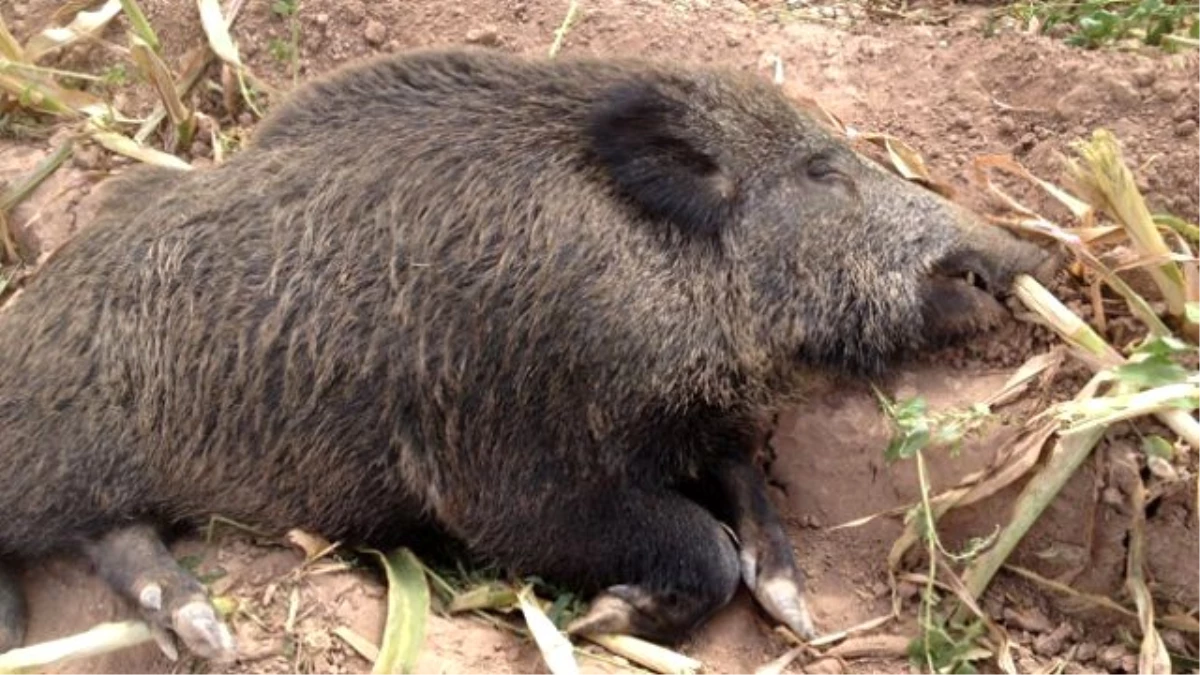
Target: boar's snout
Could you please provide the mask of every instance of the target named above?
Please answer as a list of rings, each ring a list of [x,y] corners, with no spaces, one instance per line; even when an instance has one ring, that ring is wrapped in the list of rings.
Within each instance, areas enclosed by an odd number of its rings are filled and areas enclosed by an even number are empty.
[[[997,326],[1009,316],[1002,301],[1011,294],[1014,281],[1020,275],[1029,275],[1044,284],[1049,282],[1061,261],[1060,256],[1035,244],[1019,239],[998,227],[979,222],[975,217],[963,212],[959,226],[963,235],[956,244],[933,264],[930,276],[925,285],[924,310],[927,339],[936,343]]]

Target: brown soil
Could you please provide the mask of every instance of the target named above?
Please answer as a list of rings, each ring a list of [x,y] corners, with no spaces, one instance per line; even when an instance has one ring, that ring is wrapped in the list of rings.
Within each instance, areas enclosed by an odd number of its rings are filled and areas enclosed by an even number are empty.
[[[920,7],[929,24],[868,14],[858,6],[763,2],[745,5],[735,0],[583,0],[580,15],[563,44],[564,53],[628,54],[726,64],[769,74],[775,56],[782,58],[789,88],[817,99],[851,127],[895,134],[922,150],[936,176],[956,187],[966,203],[987,204],[966,180],[969,161],[981,154],[1010,153],[1046,179],[1061,176],[1057,154],[1097,126],[1114,130],[1141,176],[1152,208],[1198,220],[1197,53],[1082,51],[1055,39],[1008,30],[986,37],[984,9],[940,4]],[[908,503],[919,496],[913,462],[884,462],[889,429],[868,386],[834,385],[779,421],[770,477],[808,579],[815,618],[824,630],[837,630],[889,612],[886,556],[902,525],[898,518],[881,518],[861,527],[832,530],[831,526]],[[369,664],[331,631],[344,625],[377,644],[384,619],[384,586],[373,567],[297,576],[301,554],[277,542],[256,541],[242,533],[224,531],[210,543],[190,538],[175,545],[180,556],[198,556],[216,591],[237,596],[248,613],[235,622],[245,655],[236,672],[368,672]],[[414,47],[469,42],[526,53],[545,52],[566,10],[566,1],[522,0],[399,3],[356,0],[304,0],[301,9],[301,77],[310,77],[359,56]],[[1129,518],[1118,465],[1139,440],[1124,429],[1104,441],[1022,543],[1011,562],[1132,605],[1122,589]],[[1051,668],[1056,658],[1066,659],[1068,671],[1132,672],[1127,619],[1081,608],[1004,571],[984,598],[983,608],[1012,631],[1022,672]],[[971,402],[991,394],[1024,359],[1053,345],[1049,335],[1026,324],[1015,325],[902,370],[884,388],[893,395],[923,395],[936,407]],[[1148,519],[1149,570],[1161,613],[1197,611],[1200,549],[1194,479],[1156,498]],[[79,560],[64,558],[33,566],[25,575],[32,608],[29,642],[59,637],[132,614]],[[20,245],[33,259],[42,257],[89,221],[91,187],[123,162],[87,147],[11,214]],[[431,617],[419,672],[546,672],[534,645],[514,633],[474,619]],[[749,672],[785,652],[787,645],[743,593],[681,649],[701,659],[709,672]],[[233,31],[251,67],[277,87],[290,88],[290,66],[275,55],[289,28],[264,2],[248,2]],[[1034,402],[1026,401],[1001,409],[1000,423],[956,456],[931,454],[934,485],[944,487],[984,465],[1003,447]],[[174,65],[204,38],[191,0],[141,0]],[[151,644],[61,666],[61,672],[171,672],[205,665],[167,662]],[[1019,484],[945,521],[946,545],[956,546],[1006,521]],[[0,182],[24,175],[53,147],[53,140],[27,130],[0,138]],[[22,41],[44,24],[60,0],[31,0],[0,4],[0,14]],[[902,654],[809,663],[809,672],[896,672],[910,669]],[[114,61],[110,52],[77,45],[49,63],[100,73]],[[253,123],[246,111],[228,115],[218,94],[207,92],[201,104],[227,132]],[[910,636],[917,589],[901,585],[906,620],[886,625],[882,634]],[[124,112],[136,115],[154,100],[143,84],[120,91]],[[1196,652],[1195,635],[1166,634],[1172,650]],[[1083,311],[1082,293],[1065,280],[1059,290]],[[583,659],[586,671],[621,670],[610,662]],[[190,151],[199,164],[212,154],[203,141]],[[120,43],[124,24],[117,21],[107,36]],[[1078,385],[1081,373],[1069,365],[1063,377]],[[298,612],[288,631],[288,610],[294,601]],[[1052,395],[1070,395],[1060,382]],[[1023,192],[1041,209],[1046,201]]]

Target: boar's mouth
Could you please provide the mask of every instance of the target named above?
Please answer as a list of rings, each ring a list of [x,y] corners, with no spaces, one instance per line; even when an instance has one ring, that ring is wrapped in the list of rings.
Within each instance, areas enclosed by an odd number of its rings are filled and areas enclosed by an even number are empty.
[[[926,340],[934,345],[944,344],[954,339],[992,329],[1010,316],[1002,301],[1010,294],[1013,278],[1012,274],[1001,270],[989,256],[969,249],[952,253],[935,263],[926,279],[923,290],[923,309]]]

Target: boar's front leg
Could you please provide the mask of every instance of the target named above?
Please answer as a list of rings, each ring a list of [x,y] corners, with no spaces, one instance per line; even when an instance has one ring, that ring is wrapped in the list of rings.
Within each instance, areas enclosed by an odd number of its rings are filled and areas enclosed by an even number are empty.
[[[802,639],[810,640],[817,636],[804,597],[804,578],[796,564],[791,543],[768,496],[766,482],[761,470],[747,457],[739,456],[719,465],[706,482],[715,487],[716,511],[732,525],[740,543],[740,560],[743,580],[758,602],[769,615],[786,625]]]
[[[27,609],[22,590],[16,577],[4,563],[0,560],[0,654],[22,645],[26,631]]]
[[[84,549],[102,577],[120,594],[139,607],[159,636],[160,647],[169,652],[174,651],[163,631],[169,629],[179,636],[190,650],[198,656],[216,661],[230,661],[237,655],[233,637],[216,612],[203,585],[175,561],[155,530],[148,525],[138,524],[115,529],[85,545]]]
[[[521,573],[531,573],[586,593],[597,593],[587,613],[567,626],[568,633],[580,636],[608,633],[627,634],[667,643],[677,642],[731,598],[741,580],[736,549],[724,527],[703,507],[669,490],[617,483],[605,485],[594,482],[565,493],[556,489],[550,498],[515,499],[477,504],[462,530],[473,535],[476,550]]]

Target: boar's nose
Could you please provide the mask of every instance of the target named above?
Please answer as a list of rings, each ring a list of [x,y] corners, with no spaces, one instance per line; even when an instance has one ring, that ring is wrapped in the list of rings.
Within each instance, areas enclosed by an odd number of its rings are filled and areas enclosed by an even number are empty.
[[[1061,256],[1029,243],[1011,237],[1004,245],[988,250],[967,247],[956,249],[936,262],[934,266],[935,274],[964,281],[998,298],[1009,296],[1014,279],[1021,274],[1028,274],[1044,284],[1048,282],[1061,262]]]
[[[985,253],[972,249],[957,249],[934,264],[934,273],[941,276],[964,281],[993,295],[1002,296],[1006,294],[1014,275],[1000,266],[999,261]]]

